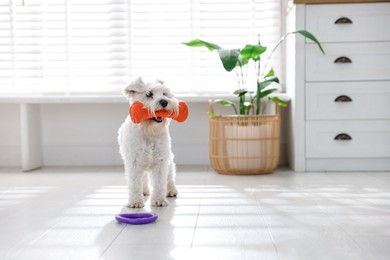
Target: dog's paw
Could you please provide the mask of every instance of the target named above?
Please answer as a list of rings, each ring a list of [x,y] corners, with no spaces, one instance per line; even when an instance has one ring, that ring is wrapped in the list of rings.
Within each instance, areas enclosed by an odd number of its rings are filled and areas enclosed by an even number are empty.
[[[143,195],[145,196],[149,196],[150,195],[150,191],[149,187],[144,187],[143,190]]]
[[[176,197],[178,193],[177,189],[174,183],[168,183],[167,190],[167,195],[165,196],[170,197]]]
[[[142,208],[144,207],[144,203],[142,202],[128,202],[127,207],[132,208]]]
[[[168,190],[167,195],[167,197],[176,197],[178,193],[179,192],[175,189],[171,189],[173,190]]]
[[[164,199],[154,199],[151,201],[151,205],[157,207],[167,206],[168,205],[168,201]]]

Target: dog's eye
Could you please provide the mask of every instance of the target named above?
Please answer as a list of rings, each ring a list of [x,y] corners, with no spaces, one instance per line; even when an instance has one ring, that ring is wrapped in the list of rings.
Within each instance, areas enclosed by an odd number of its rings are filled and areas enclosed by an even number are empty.
[[[153,91],[152,93],[151,91],[147,93],[146,96],[148,98],[152,98],[153,96]]]

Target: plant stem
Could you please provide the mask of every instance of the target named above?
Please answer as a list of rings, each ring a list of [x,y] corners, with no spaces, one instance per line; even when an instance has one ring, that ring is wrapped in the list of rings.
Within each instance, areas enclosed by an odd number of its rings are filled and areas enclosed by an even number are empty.
[[[251,94],[250,92],[249,94],[250,102],[252,105],[253,106],[250,108],[248,109],[247,114],[248,116],[252,107],[252,113],[253,115],[255,111],[254,112],[254,107],[253,103],[254,99]]]
[[[244,83],[243,69],[242,66],[241,62],[238,59],[238,62],[240,70],[239,72],[237,67],[235,68],[237,80],[238,81],[239,89],[243,89],[245,84]]]
[[[233,103],[232,106],[234,110],[236,115],[238,115],[238,112],[236,107]]]
[[[244,68],[245,72],[244,81],[244,85],[246,88],[247,84],[248,72],[248,66],[247,66],[245,67]]]
[[[255,111],[254,100],[256,98],[252,97],[254,98],[251,98],[251,103],[253,104],[252,109],[252,114],[255,115]]]
[[[245,95],[241,95],[239,96],[240,98],[240,113],[241,115],[245,115],[245,108],[244,104],[245,100]]]
[[[261,103],[260,103],[261,87],[260,83],[261,82],[257,81],[257,86],[256,101],[256,115],[259,115],[261,111],[260,108]]]
[[[259,60],[257,62],[257,67],[256,69],[256,64],[255,62],[256,80],[257,84],[256,99],[256,115],[259,115],[261,112],[261,99],[260,99],[262,88],[261,90],[260,79],[261,70],[260,72],[261,66],[260,57]]]
[[[243,73],[243,67],[240,61],[239,59],[238,62],[240,69],[240,73],[239,75],[237,71],[237,78],[239,79],[241,76],[241,83],[239,87],[241,88],[239,89],[243,89],[245,86],[244,78]]]
[[[261,111],[260,107],[261,103],[260,97],[261,95],[260,78],[261,73],[260,71],[261,61],[260,56],[257,62],[257,69],[256,66],[256,61],[255,63],[256,81],[257,86],[256,95],[256,115],[259,115]],[[260,36],[260,34],[258,34],[258,44],[261,45]]]
[[[242,89],[241,84],[241,83],[238,70],[239,69],[235,68],[236,73],[236,77],[238,82],[239,89]]]
[[[245,79],[243,73],[243,68],[240,64],[240,68],[242,83],[242,88],[245,88]]]
[[[268,57],[263,68],[262,74],[262,78],[264,76],[265,70],[268,65],[268,64],[270,60],[270,59],[276,50],[286,38],[286,37],[292,33],[293,32],[288,32],[290,33],[285,34],[279,41],[275,47],[273,49],[271,53]]]

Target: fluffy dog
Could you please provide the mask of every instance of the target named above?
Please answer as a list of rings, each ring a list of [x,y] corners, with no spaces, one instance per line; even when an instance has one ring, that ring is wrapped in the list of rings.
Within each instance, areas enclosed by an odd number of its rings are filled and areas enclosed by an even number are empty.
[[[129,115],[118,131],[118,140],[120,148],[120,153],[124,162],[125,173],[128,187],[128,207],[135,208],[140,208],[144,207],[144,202],[143,195],[146,196],[150,195],[149,182],[150,177],[152,187],[151,206],[166,206],[169,204],[165,197],[175,197],[178,193],[175,183],[175,165],[173,159],[174,157],[171,151],[171,141],[168,128],[171,119],[166,118],[156,117],[144,121],[139,124],[133,124]],[[153,113],[158,110],[164,109],[176,114],[179,112],[178,101],[173,95],[168,87],[160,80],[150,83],[145,83],[141,77],[131,83],[124,89],[123,93],[131,102],[138,101],[142,102],[146,108]]]

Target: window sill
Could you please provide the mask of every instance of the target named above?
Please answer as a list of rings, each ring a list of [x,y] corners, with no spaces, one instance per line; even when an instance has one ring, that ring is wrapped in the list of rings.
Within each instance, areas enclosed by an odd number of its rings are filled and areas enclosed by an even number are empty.
[[[6,95],[0,96],[0,104],[16,104],[20,106],[21,158],[21,164],[23,171],[30,171],[39,168],[43,165],[42,139],[41,122],[41,112],[40,105],[45,104],[122,104],[126,105],[126,100],[124,96],[120,95],[74,95],[70,96],[58,95]],[[234,99],[235,97],[230,95],[204,94],[205,95],[195,94],[178,94],[177,98],[185,101],[188,103],[195,103],[208,102],[209,99],[222,98]]]
[[[0,96],[0,104],[4,103],[9,104],[61,104],[86,103],[126,103],[125,97],[118,95],[72,95],[68,96],[60,95],[10,95],[6,96]],[[232,99],[236,98],[235,96],[226,94],[177,94],[176,97],[181,100],[191,103],[195,103],[208,102],[208,100],[213,99],[221,98],[228,99]]]

